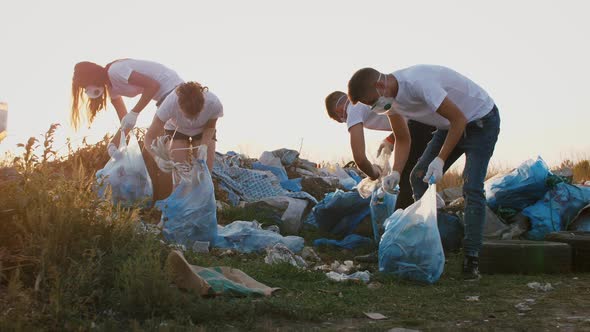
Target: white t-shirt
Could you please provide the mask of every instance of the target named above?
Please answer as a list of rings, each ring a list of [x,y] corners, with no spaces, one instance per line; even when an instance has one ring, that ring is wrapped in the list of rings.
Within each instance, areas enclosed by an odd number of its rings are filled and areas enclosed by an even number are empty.
[[[156,112],[156,116],[165,123],[164,129],[169,130],[176,130],[181,133],[190,136],[201,134],[204,130],[206,124],[209,120],[219,118],[223,116],[223,106],[217,97],[211,92],[205,90],[205,103],[203,108],[196,118],[193,119],[186,117],[180,108],[178,101],[178,95],[174,92],[170,93],[165,99]]]
[[[450,124],[448,120],[435,112],[446,96],[462,111],[468,122],[482,118],[492,109],[494,102],[485,90],[466,77],[446,67],[433,65],[417,65],[393,72],[393,75],[399,83],[399,89],[390,113],[399,113],[407,119],[416,121],[442,129],[448,129]]]
[[[143,88],[138,86],[131,85],[128,81],[131,74],[134,71],[149,77],[157,81],[160,85],[158,92],[154,95],[153,100],[159,101],[163,95],[175,88],[178,85],[184,82],[176,72],[158,63],[150,61],[130,59],[125,59],[114,62],[109,68],[108,73],[110,81],[112,85],[109,92],[112,99],[122,96],[131,97],[135,97],[143,92]]]
[[[348,129],[357,124],[362,123],[364,128],[376,130],[386,131],[390,131],[392,130],[387,116],[378,114],[371,112],[371,108],[365,104],[359,103],[355,105],[349,102],[346,109],[347,115],[347,120],[346,120]]]

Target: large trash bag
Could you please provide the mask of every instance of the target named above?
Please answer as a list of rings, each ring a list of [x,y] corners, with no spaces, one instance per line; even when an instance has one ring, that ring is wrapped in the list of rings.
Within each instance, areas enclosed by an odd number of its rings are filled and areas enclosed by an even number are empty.
[[[295,253],[299,252],[303,249],[304,243],[304,238],[297,236],[283,236],[280,234],[269,230],[265,230],[255,221],[241,221],[237,220],[226,226],[219,226],[218,235],[217,239],[215,243],[215,247],[227,249],[234,249],[241,252],[247,253],[263,251],[266,247],[273,246],[278,243],[283,244]]]
[[[329,246],[327,245],[335,246],[351,250],[361,247],[369,246],[373,244],[373,241],[369,238],[356,234],[350,234],[341,240],[337,240],[324,238],[321,238],[314,240],[313,245],[316,246]]]
[[[190,247],[197,241],[208,242],[212,245],[217,237],[217,230],[216,205],[213,182],[206,163],[207,145],[201,145],[198,149],[197,158],[193,159],[191,168],[184,174],[174,174],[181,180],[169,197],[163,200],[156,202],[156,206],[161,210],[164,223],[163,234],[166,240]]]
[[[386,192],[380,187],[373,192],[371,199],[370,206],[370,210],[373,232],[375,243],[379,243],[380,238],[384,228],[384,223],[387,218],[393,214],[395,207],[397,196],[396,194],[390,194]]]
[[[518,212],[542,198],[549,189],[546,183],[547,178],[550,174],[548,167],[540,156],[535,160],[531,159],[526,161],[517,168],[507,174],[499,175],[487,180],[484,185],[488,205],[494,210],[501,208],[509,208],[514,209]]]
[[[530,218],[531,230],[524,235],[528,240],[543,240],[548,233],[566,230],[568,225],[573,221],[576,216],[590,201],[582,188],[565,183],[558,183],[555,187],[545,194],[544,198],[533,205],[524,209],[521,213]]]
[[[443,248],[445,252],[458,250],[461,248],[464,235],[464,226],[461,222],[459,217],[453,214],[448,213],[443,211],[439,209],[437,216],[437,222],[438,228],[440,235]]]
[[[343,236],[351,233],[358,225],[370,212],[369,205],[371,199],[362,199],[357,191],[345,192],[338,190],[336,192],[328,193],[325,198],[316,205],[312,210],[316,223],[321,231]]]
[[[109,186],[112,192],[111,197],[113,203],[128,207],[137,204],[144,206],[149,206],[152,196],[152,184],[146,168],[138,142],[134,135],[129,135],[129,144],[126,143],[125,135],[122,130],[118,149],[120,157],[116,160],[112,157],[104,167],[96,173],[98,195],[104,198]]]
[[[445,259],[444,253],[437,225],[436,185],[432,183],[422,198],[404,210],[399,209],[385,221],[385,230],[379,245],[379,271],[394,274],[402,278],[431,284],[437,281],[443,272]]]

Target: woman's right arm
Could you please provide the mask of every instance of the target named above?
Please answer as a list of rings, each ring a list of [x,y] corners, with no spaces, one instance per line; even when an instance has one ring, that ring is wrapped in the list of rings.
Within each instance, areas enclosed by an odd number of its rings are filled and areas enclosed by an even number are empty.
[[[127,110],[122,97],[117,97],[112,99],[111,98],[111,103],[115,109],[120,123],[121,119],[127,114]],[[114,137],[111,142],[113,142],[117,147],[119,146],[120,138],[120,132],[121,134],[120,127],[119,127]],[[125,132],[126,136],[129,132],[129,130],[126,130]]]

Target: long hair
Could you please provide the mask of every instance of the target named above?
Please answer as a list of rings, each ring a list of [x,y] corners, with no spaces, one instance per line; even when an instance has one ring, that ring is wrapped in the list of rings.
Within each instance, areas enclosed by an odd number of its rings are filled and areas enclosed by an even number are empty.
[[[86,112],[86,118],[89,124],[92,123],[97,113],[102,109],[106,109],[108,93],[107,85],[110,85],[107,69],[101,66],[91,62],[80,62],[75,65],[72,83],[72,103],[70,120],[72,125],[76,131],[79,127],[81,122],[80,108],[81,104],[85,104]],[[92,99],[87,97],[83,89],[89,85],[93,85],[105,88],[104,92],[100,97]]]
[[[196,82],[187,82],[179,85],[176,89],[176,93],[178,97],[178,103],[182,111],[186,114],[190,116],[196,116],[200,113],[204,106],[205,100],[204,92],[209,89]]]

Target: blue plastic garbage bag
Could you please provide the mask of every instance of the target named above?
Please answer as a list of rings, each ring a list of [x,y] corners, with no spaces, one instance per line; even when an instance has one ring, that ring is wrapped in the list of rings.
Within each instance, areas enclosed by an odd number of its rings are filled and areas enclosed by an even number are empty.
[[[361,182],[362,179],[355,170],[348,168],[346,168],[344,169],[349,176],[354,179],[357,184]]]
[[[284,181],[288,180],[288,177],[285,169],[273,166],[265,165],[259,162],[256,162],[252,163],[252,169],[272,172],[280,181]]]
[[[444,268],[445,257],[437,225],[436,185],[432,184],[420,200],[403,210],[399,209],[385,221],[385,231],[381,239],[379,247],[379,271],[394,274],[402,278],[432,284],[440,278]]]
[[[582,208],[590,202],[590,198],[585,193],[583,189],[579,187],[565,183],[558,183],[555,187],[545,194],[544,198],[533,205],[524,209],[521,213],[530,218],[531,226],[531,230],[525,234],[526,238],[532,240],[543,240],[546,234],[568,229],[566,228],[573,220]]]
[[[328,193],[323,200],[314,207],[313,212],[315,220],[321,231],[329,232],[336,235],[346,235],[351,233],[366,216],[370,214],[369,204],[370,198],[365,199],[361,198],[357,191],[346,192],[338,190],[336,192]]]
[[[484,186],[488,205],[494,210],[501,208],[511,208],[519,211],[533,204],[540,199],[549,189],[546,183],[547,178],[550,174],[548,167],[540,156],[535,160],[531,159],[526,161],[510,173],[500,176],[493,177],[485,182]]]
[[[163,234],[166,240],[190,247],[197,241],[208,242],[212,245],[217,237],[217,231],[216,204],[213,184],[205,159],[193,159],[192,166],[188,172],[179,177],[180,181],[172,193],[168,198],[156,202],[156,207],[161,210],[164,223]],[[206,146],[200,146],[198,155],[206,159]]]
[[[386,219],[393,214],[395,207],[397,196],[396,194],[390,194],[386,192],[380,187],[373,192],[371,199],[370,206],[370,210],[374,239],[376,243],[378,243],[383,232],[384,227],[383,226]]]
[[[437,216],[437,222],[438,228],[440,235],[443,248],[446,251],[454,251],[460,249],[462,245],[462,241],[464,236],[464,226],[461,222],[458,216],[439,210]]]
[[[107,186],[111,188],[111,198],[113,203],[128,207],[139,203],[146,207],[150,204],[152,196],[152,185],[141,152],[139,145],[134,135],[130,135],[129,140],[129,144],[126,143],[125,134],[121,132],[121,139],[119,143],[118,150],[121,157],[116,160],[111,158],[104,167],[96,173],[98,196],[105,198]]]
[[[297,178],[295,179],[291,179],[283,181],[280,182],[281,187],[292,192],[299,192],[303,189],[301,184],[302,178]]]
[[[304,238],[297,236],[283,236],[278,233],[268,230],[263,230],[258,222],[242,221],[235,221],[230,224],[225,226],[219,226],[217,239],[215,242],[215,247],[227,249],[234,249],[241,252],[248,253],[263,251],[267,246],[273,246],[278,243],[282,243],[293,252],[299,252],[303,249],[304,243]]]
[[[374,242],[369,238],[355,234],[351,234],[340,240],[336,240],[332,239],[322,238],[317,239],[313,241],[314,246],[330,245],[352,250],[359,247],[369,246]]]

